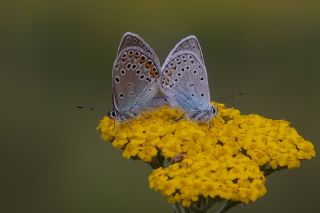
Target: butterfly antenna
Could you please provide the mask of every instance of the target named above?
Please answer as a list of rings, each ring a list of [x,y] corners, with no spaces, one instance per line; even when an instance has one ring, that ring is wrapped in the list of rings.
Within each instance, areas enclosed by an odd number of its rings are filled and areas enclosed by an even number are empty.
[[[234,95],[226,96],[220,96],[218,99],[217,97],[217,101],[220,101],[233,99],[238,98],[246,94],[241,92]]]
[[[94,110],[98,110],[107,109],[107,107],[99,106],[90,106],[80,105],[75,107],[79,109]]]

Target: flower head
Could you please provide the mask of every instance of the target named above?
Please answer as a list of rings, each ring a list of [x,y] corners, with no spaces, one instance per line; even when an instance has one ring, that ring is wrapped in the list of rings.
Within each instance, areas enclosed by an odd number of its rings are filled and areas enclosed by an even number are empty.
[[[160,192],[168,197],[169,202],[175,203],[180,202],[185,206],[189,206],[192,202],[197,201],[202,195],[206,198],[209,197],[213,199],[218,197],[229,200],[240,201],[246,203],[254,201],[259,197],[266,193],[266,189],[264,183],[265,177],[257,165],[247,157],[241,154],[233,156],[225,156],[216,158],[212,155],[208,155],[205,153],[199,153],[191,157],[188,157],[179,163],[173,164],[166,168],[159,168],[153,171],[153,172],[149,177],[150,188]]]
[[[111,142],[114,147],[122,150],[125,158],[139,159],[150,164],[155,169],[149,178],[150,187],[166,196],[171,203],[181,202],[184,206],[188,206],[202,197],[219,198],[247,203],[255,200],[265,194],[266,190],[264,185],[265,175],[278,169],[299,167],[301,160],[310,159],[315,156],[314,147],[312,143],[304,139],[297,132],[287,121],[268,119],[256,114],[241,115],[239,110],[225,107],[223,104],[213,103],[218,109],[217,115],[207,124],[195,122],[185,118],[183,112],[177,109],[166,106],[142,113],[137,117],[120,123],[105,115],[97,128],[101,133],[102,140]]]

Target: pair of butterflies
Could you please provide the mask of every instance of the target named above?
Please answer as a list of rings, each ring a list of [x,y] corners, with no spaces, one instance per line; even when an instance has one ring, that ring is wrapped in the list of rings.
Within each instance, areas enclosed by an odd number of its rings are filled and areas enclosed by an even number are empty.
[[[217,112],[216,108],[210,105],[210,97],[207,74],[199,42],[195,36],[188,36],[177,43],[161,67],[159,60],[153,49],[139,36],[133,33],[127,32],[123,36],[119,46],[116,59],[114,63],[112,74],[113,102],[113,109],[109,115],[113,118],[122,121],[138,115],[144,109],[151,107],[160,105],[165,102],[168,102],[170,106],[178,107],[184,110],[190,119],[200,122],[208,122]],[[159,90],[164,94],[164,97],[157,97]]]

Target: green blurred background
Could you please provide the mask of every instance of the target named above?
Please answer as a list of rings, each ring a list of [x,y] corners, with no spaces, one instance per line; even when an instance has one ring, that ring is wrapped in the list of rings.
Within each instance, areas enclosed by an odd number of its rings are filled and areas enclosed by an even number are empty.
[[[148,188],[147,178],[152,170],[140,162],[127,160],[121,157],[121,152],[116,150],[108,143],[102,143],[95,129],[105,111],[89,111],[74,109],[79,104],[111,107],[111,71],[118,44],[123,33],[129,31],[140,34],[156,51],[162,62],[176,42],[188,34],[195,34],[201,42],[208,71],[212,99],[244,92],[244,97],[223,101],[229,106],[237,107],[244,113],[257,113],[275,119],[288,119],[299,133],[314,143],[318,153],[320,106],[320,4],[315,1],[209,1],[165,1],[110,1],[106,0],[84,1],[31,0],[27,1],[1,1],[0,10],[1,127],[0,188],[0,212],[9,213],[21,212],[26,213],[53,213],[148,212],[163,213],[171,210],[164,197]],[[301,168],[274,174],[267,181],[268,194],[245,208],[235,208],[230,212],[316,212],[319,207],[320,175],[319,158],[301,163]]]

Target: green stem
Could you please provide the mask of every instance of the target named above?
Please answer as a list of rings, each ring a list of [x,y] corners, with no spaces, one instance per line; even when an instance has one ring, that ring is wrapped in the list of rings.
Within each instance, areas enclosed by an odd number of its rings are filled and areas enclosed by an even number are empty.
[[[209,198],[208,204],[206,206],[204,210],[206,211],[210,209],[213,205],[220,201],[219,199],[211,199]]]
[[[214,199],[202,197],[200,197],[198,201],[195,203],[194,203],[189,207],[184,207],[180,204],[182,203],[177,203],[173,205],[172,204],[173,212],[176,213],[205,213],[216,203],[222,201],[219,199]]]
[[[161,150],[158,150],[158,154],[152,159],[152,161],[148,163],[152,168],[152,169],[156,169],[160,167],[163,167],[164,165],[164,160],[165,160],[160,151]]]
[[[193,213],[183,207],[180,203],[175,203],[177,204],[173,204],[173,207],[172,205],[174,212],[175,213]]]
[[[274,173],[282,170],[286,168],[282,167],[281,168],[275,169],[269,168],[261,171],[265,172],[264,173],[264,174],[266,177]]]
[[[173,213],[183,213],[181,211],[178,203],[172,205],[173,211]]]
[[[198,201],[195,203],[190,206],[192,207],[189,207],[192,212],[195,213],[203,213],[207,212],[203,209],[206,207],[206,199],[204,197],[200,196]]]
[[[229,201],[231,200],[227,201],[226,204],[216,213],[224,213],[226,212],[231,208],[241,203],[242,202],[234,201]]]

